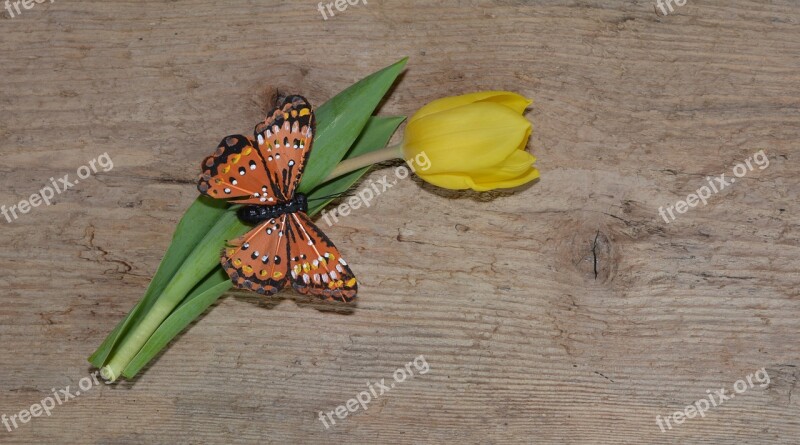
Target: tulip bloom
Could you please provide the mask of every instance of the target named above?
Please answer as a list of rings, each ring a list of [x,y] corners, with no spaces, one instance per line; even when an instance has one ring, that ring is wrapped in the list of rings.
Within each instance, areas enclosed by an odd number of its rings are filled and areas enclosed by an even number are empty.
[[[409,121],[406,128],[402,148],[403,157],[410,165],[417,156],[426,156],[430,161],[430,167],[424,171],[418,169],[415,173],[426,182],[448,189],[470,189],[478,191],[516,187],[534,180],[540,176],[534,165],[536,158],[524,150],[531,132],[531,123],[521,115],[532,101],[522,96],[511,92],[489,91],[469,94],[436,100],[421,108]]]

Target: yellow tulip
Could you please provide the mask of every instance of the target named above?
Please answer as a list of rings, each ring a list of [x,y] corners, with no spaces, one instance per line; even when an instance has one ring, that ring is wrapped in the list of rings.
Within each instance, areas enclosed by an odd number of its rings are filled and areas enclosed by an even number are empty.
[[[521,115],[532,101],[515,93],[499,91],[487,91],[439,99],[428,104],[415,113],[406,126],[402,149],[403,157],[419,177],[432,184],[449,189],[472,189],[478,191],[516,187],[534,180],[540,176],[534,165],[536,158],[524,150],[531,133],[531,123]],[[418,159],[425,159],[427,163],[420,168]]]

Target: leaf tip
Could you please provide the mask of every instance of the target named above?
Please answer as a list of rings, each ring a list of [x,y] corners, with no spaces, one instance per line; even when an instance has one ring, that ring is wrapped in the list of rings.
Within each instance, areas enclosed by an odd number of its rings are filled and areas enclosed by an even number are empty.
[[[409,59],[409,56],[405,56],[396,62],[393,66],[397,66],[402,69],[403,68],[404,68],[407,63]]]

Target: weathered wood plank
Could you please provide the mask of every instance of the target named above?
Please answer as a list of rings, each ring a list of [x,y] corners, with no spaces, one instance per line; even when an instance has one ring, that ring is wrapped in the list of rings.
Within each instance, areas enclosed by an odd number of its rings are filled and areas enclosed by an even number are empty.
[[[410,1],[358,4],[324,21],[314,2],[45,2],[13,18],[0,16],[0,138],[2,203],[8,207],[106,152],[115,168],[93,176],[11,223],[1,221],[0,414],[12,415],[90,374],[85,359],[142,294],[182,213],[196,195],[193,185],[199,163],[225,134],[250,130],[277,93],[298,92],[319,104],[360,77],[409,54],[409,69],[381,110],[386,114],[407,114],[436,97],[483,89],[509,89],[533,97],[531,150],[539,159],[542,181],[520,192],[481,195],[441,191],[415,180],[402,180],[374,202],[326,230],[347,256],[362,283],[358,307],[349,314],[332,313],[286,294],[263,302],[240,292],[224,299],[134,382],[96,388],[9,433],[0,427],[3,443],[699,443],[716,444],[795,443],[800,431],[797,393],[800,331],[797,140],[800,117],[800,6],[795,1],[691,0],[667,16],[656,15],[655,1]],[[667,225],[657,209],[676,202],[763,148],[770,162]],[[431,370],[403,383],[327,430],[318,418],[422,354]],[[755,372],[764,367],[770,380],[662,434],[655,421]]]

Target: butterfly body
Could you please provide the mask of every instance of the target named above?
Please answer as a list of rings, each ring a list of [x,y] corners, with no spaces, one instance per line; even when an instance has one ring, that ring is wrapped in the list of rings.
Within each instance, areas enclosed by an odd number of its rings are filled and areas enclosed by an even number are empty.
[[[252,290],[263,295],[271,295],[286,287],[291,287],[303,294],[310,294],[326,299],[348,302],[356,298],[357,282],[351,270],[329,238],[307,216],[307,197],[296,190],[311,149],[315,124],[314,114],[306,99],[300,96],[288,96],[255,127],[253,138],[240,135],[231,135],[223,139],[214,153],[203,161],[197,189],[203,194],[243,205],[236,214],[244,222],[257,225],[239,239],[230,240],[221,257],[221,263],[236,287]]]
[[[279,203],[273,206],[253,205],[242,206],[237,212],[238,218],[243,222],[249,224],[259,224],[269,219],[278,218],[285,214],[300,212],[306,213],[308,209],[307,198],[304,194],[296,193],[290,201],[283,203]]]

